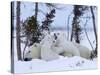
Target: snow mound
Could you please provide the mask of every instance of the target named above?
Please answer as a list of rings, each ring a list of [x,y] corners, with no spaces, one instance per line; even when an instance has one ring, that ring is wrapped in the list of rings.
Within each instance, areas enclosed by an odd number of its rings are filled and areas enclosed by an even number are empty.
[[[62,57],[59,59],[51,61],[47,61],[49,62],[42,60],[38,59],[34,59],[31,61],[26,62],[24,61],[17,61],[15,65],[15,73],[26,73],[39,72],[43,72],[58,71],[72,70],[76,70],[89,69],[96,69],[97,67],[97,63],[96,62],[97,60],[96,59],[92,60],[88,60],[84,58],[77,56],[73,56],[75,57],[69,57],[71,58],[66,57]]]

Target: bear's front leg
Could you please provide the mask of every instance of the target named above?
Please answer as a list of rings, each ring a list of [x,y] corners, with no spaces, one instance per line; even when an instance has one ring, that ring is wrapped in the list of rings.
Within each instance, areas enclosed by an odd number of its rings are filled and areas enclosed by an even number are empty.
[[[41,51],[41,59],[48,61],[59,59],[59,55],[53,51],[52,51],[50,47],[42,46]]]

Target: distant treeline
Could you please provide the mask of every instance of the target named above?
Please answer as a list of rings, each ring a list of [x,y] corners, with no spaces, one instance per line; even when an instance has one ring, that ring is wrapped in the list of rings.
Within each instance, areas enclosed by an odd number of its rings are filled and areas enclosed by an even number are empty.
[[[51,27],[51,29],[52,31],[57,30],[67,30],[69,29],[66,27]],[[88,28],[90,27],[86,28],[87,30],[92,31],[94,29],[92,28]],[[70,31],[72,29],[70,28],[69,28]],[[84,28],[81,29],[84,30]]]
[[[56,30],[67,30],[69,29],[66,27],[53,27],[49,28],[53,31]],[[88,29],[86,30],[92,31],[94,29],[90,27],[89,27],[85,29]],[[14,30],[16,30],[16,27],[14,27]],[[72,29],[70,28],[69,28],[70,31]],[[84,30],[84,28],[81,29]]]

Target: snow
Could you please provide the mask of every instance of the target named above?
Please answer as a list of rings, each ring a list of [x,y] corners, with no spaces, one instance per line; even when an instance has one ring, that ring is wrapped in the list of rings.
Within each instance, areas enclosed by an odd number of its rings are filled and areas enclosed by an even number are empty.
[[[39,59],[34,59],[31,61],[26,62],[24,61],[17,61],[15,65],[15,73],[25,73],[40,72],[45,72],[58,71],[73,70],[77,70],[92,69],[96,69],[97,67],[97,62],[96,64],[97,59],[89,60],[83,58],[78,56],[73,56],[75,57],[69,57],[71,58],[66,57],[62,57],[59,59],[51,61],[47,61],[49,62]]]

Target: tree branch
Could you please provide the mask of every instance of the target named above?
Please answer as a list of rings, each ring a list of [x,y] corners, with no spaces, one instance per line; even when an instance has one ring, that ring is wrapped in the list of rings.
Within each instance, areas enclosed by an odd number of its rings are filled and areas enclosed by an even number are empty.
[[[88,21],[87,19],[84,25],[84,29],[87,39],[89,42],[92,49],[93,51],[94,49],[90,40],[88,36],[88,34],[85,27],[87,25]]]

